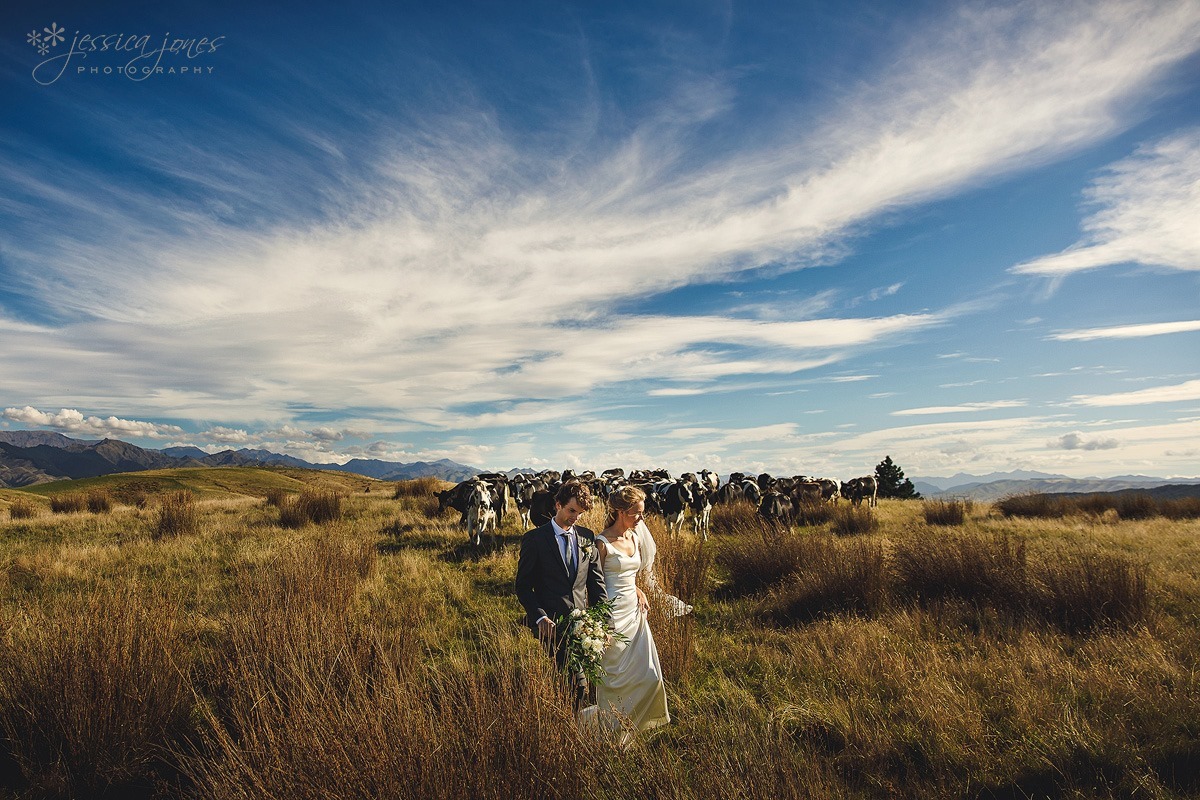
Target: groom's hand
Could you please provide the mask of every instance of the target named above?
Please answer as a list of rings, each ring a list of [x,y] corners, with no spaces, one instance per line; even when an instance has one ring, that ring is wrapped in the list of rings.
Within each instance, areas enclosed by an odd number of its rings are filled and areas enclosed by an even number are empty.
[[[549,639],[553,637],[556,629],[555,623],[547,617],[542,617],[538,623],[538,628],[539,636],[544,639]]]

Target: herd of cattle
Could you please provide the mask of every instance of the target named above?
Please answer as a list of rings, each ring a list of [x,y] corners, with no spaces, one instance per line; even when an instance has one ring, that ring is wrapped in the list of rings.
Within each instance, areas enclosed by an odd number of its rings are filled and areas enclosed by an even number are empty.
[[[756,506],[760,516],[769,521],[790,524],[807,504],[836,503],[842,497],[857,505],[866,500],[869,506],[876,506],[877,482],[873,475],[842,482],[833,479],[798,476],[777,478],[764,473],[756,477],[734,472],[723,485],[717,474],[707,470],[673,477],[665,470],[634,470],[628,475],[620,468],[601,472],[547,471],[531,474],[482,473],[438,494],[439,514],[451,509],[461,513],[461,521],[472,544],[480,545],[484,533],[489,531],[494,540],[498,523],[513,510],[527,529],[544,523],[555,514],[555,496],[561,484],[574,479],[587,485],[594,496],[602,499],[630,484],[646,492],[646,512],[663,516],[672,535],[689,522],[704,541],[708,538],[711,511],[715,505],[748,502]]]

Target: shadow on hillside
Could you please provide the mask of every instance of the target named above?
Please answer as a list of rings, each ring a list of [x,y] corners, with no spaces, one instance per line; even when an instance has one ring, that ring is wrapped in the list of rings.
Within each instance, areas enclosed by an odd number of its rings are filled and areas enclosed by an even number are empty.
[[[382,555],[393,554],[407,550],[420,550],[425,551],[440,550],[445,547],[444,539],[427,535],[422,535],[423,527],[411,524],[404,524],[396,521],[384,526],[380,532],[387,539],[377,545],[377,551]]]
[[[494,544],[489,536],[484,536],[481,545],[477,546],[467,541],[463,541],[457,544],[451,549],[440,554],[437,559],[449,563],[459,563],[479,561],[495,553],[502,552],[505,548],[504,537],[497,536]]]

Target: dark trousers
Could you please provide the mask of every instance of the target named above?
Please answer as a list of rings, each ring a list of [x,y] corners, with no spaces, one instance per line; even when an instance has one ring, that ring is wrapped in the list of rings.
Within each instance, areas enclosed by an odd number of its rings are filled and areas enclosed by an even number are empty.
[[[567,663],[567,649],[565,645],[565,633],[561,628],[556,630],[554,636],[547,638],[539,637],[548,654],[554,658],[557,667],[567,684],[568,691],[572,698],[574,711],[578,711],[588,705],[589,701],[594,702],[594,695],[595,691],[582,673],[569,674]]]

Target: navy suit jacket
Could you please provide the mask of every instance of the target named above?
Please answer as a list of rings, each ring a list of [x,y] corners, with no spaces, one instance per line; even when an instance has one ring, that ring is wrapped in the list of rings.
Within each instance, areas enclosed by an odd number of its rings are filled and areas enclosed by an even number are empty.
[[[572,575],[564,563],[552,524],[548,522],[525,533],[523,537],[515,582],[517,596],[526,613],[526,624],[537,634],[537,622],[543,615],[555,622],[575,608],[584,609],[607,598],[603,574],[593,532],[579,525],[574,526],[580,551],[578,567]]]

